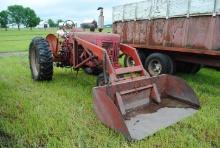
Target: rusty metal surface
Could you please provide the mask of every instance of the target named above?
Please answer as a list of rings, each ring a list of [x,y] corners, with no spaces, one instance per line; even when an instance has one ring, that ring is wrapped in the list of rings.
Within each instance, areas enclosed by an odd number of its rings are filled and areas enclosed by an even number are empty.
[[[157,110],[157,112],[154,112],[150,114],[138,114],[138,115],[133,117],[129,120],[127,120],[125,121],[126,125],[128,128],[132,139],[136,140],[140,140],[144,138],[152,135],[160,130],[164,129],[169,126],[174,124],[182,120],[187,117],[191,116],[197,112],[197,110],[190,108],[173,108],[165,107]]]
[[[54,57],[57,57],[58,51],[58,39],[55,35],[51,34],[48,34],[46,38],[47,42],[48,41],[50,49],[51,49]]]
[[[173,76],[163,75],[156,77],[151,77],[145,70],[137,53],[136,49],[125,44],[121,44],[120,41],[119,35],[100,33],[72,32],[66,35],[61,42],[53,35],[47,36],[47,40],[53,53],[55,60],[59,62],[63,62],[63,66],[71,67],[77,70],[79,68],[98,66],[103,70],[104,80],[104,86],[97,87],[93,89],[93,97],[94,109],[98,118],[107,126],[123,134],[128,139],[141,139],[157,131],[162,127],[166,127],[174,123],[187,116],[192,115],[192,112],[184,112],[189,108],[196,111],[200,105],[195,93],[190,86],[188,86],[184,80]],[[129,31],[125,39],[128,42],[140,42],[140,33],[137,33],[140,28],[146,33],[151,34],[151,30],[149,28],[145,30],[144,28],[145,22],[144,22],[135,28],[137,32],[131,32],[135,25],[134,21],[127,24],[127,28]],[[119,50],[129,56],[134,60],[134,66],[126,67],[121,67],[118,62],[119,60]],[[152,128],[148,126],[154,121],[144,117],[141,118],[142,115],[152,116],[152,118],[163,119],[161,122]],[[163,39],[161,30],[154,37],[154,44],[161,44]],[[178,117],[178,118],[169,117],[163,118],[164,113],[156,113],[161,109]],[[136,120],[140,120],[147,124],[147,127],[140,123],[138,127],[133,125],[133,121],[136,122]],[[161,27],[167,24],[165,22],[161,25],[159,21],[154,23]],[[157,27],[153,26],[153,30],[156,31]],[[106,79],[108,75],[108,82]]]
[[[96,115],[101,121],[102,122],[109,127],[123,134],[126,138],[130,139],[130,136],[127,128],[125,124],[122,116],[117,107],[115,106],[114,101],[112,98],[108,97],[106,93],[107,92],[102,89],[93,89],[93,98],[94,110],[96,114]]]
[[[104,124],[113,129],[121,133],[128,139],[140,140],[147,136],[149,136],[161,129],[169,126],[196,112],[200,106],[200,104],[196,95],[190,86],[183,80],[174,76],[162,75],[158,77],[151,77],[151,78],[144,76],[125,80],[114,83],[112,85],[108,85],[94,88],[93,91],[95,111],[98,117]],[[164,112],[160,113],[160,110],[165,110],[171,114],[172,112],[173,117],[164,116]],[[135,126],[139,121],[144,123],[137,127]],[[153,123],[157,118],[157,124]],[[136,124],[133,124],[135,119]],[[161,122],[158,121],[161,119]]]
[[[113,7],[113,22],[121,21],[140,20],[149,20],[161,18],[166,18],[166,19],[170,18],[181,17],[202,16],[206,15],[213,16],[219,15],[220,9],[220,1],[218,0],[165,0],[146,0],[144,1],[136,2],[117,6]]]
[[[113,24],[113,32],[121,35],[122,39],[121,40],[122,42],[134,45],[134,47],[142,45],[146,48],[155,46],[160,48],[169,47],[173,47],[170,49],[178,48],[183,51],[189,49],[194,49],[198,50],[202,52],[205,50],[220,51],[220,16],[213,17],[211,16],[194,16],[196,17],[184,18],[161,19],[149,20],[135,21],[121,22],[117,22]]]

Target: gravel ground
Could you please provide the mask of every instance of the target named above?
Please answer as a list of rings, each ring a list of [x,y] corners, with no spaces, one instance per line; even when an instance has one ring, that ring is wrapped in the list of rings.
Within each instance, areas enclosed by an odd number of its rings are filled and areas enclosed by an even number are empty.
[[[26,51],[22,51],[18,52],[0,52],[0,58],[2,57],[6,57],[17,56],[21,56],[26,55],[29,53]]]

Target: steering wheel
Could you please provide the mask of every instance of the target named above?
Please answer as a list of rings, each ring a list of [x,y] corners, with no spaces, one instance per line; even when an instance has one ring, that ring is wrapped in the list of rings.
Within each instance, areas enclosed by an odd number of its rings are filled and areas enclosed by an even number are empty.
[[[74,26],[74,22],[71,20],[66,20],[63,24],[63,28],[66,29],[72,29]]]
[[[63,36],[61,37],[66,38],[68,35],[70,31],[71,31],[75,24],[74,23],[72,20],[66,20],[62,25],[61,31],[62,29],[61,33],[57,33],[61,35],[59,36]]]

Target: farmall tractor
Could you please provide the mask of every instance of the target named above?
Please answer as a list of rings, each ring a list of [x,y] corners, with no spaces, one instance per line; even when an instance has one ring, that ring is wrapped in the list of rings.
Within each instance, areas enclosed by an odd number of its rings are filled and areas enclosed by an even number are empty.
[[[97,84],[94,84],[93,95],[94,110],[98,119],[107,126],[124,135],[129,140],[139,140],[151,135],[161,129],[169,126],[195,113],[199,109],[200,104],[192,88],[182,79],[171,75],[163,75],[152,77],[145,70],[135,49],[124,44],[120,44],[120,35],[109,33],[83,32],[73,27],[72,31],[68,32],[64,29],[69,27],[71,23],[65,22],[63,29],[59,35],[50,34],[45,38],[38,37],[34,38],[30,44],[29,53],[30,68],[31,70],[33,79],[37,81],[47,81],[52,80],[53,74],[53,65],[60,67],[78,70],[83,69],[89,73],[98,74],[97,79]],[[134,62],[134,65],[128,67],[124,67],[119,63],[120,53],[122,53],[132,58]]]

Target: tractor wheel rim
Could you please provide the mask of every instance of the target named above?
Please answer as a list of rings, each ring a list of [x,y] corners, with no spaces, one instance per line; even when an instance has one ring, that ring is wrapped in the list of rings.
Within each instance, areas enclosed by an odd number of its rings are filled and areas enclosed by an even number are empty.
[[[162,66],[159,60],[153,59],[155,60],[151,60],[149,63],[148,68],[149,73],[154,76],[160,75],[162,71]]]
[[[34,49],[33,51],[32,49],[31,56],[31,65],[33,72],[34,76],[37,76],[39,72],[39,68],[40,66],[36,51],[36,49]]]

